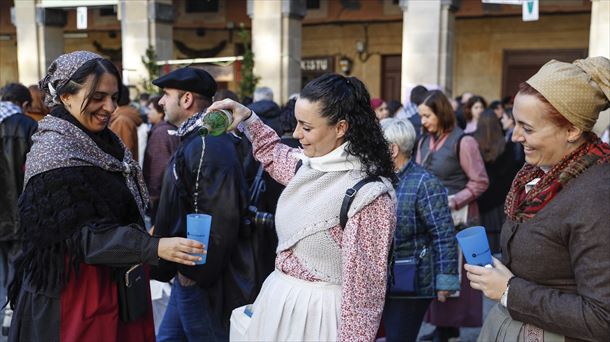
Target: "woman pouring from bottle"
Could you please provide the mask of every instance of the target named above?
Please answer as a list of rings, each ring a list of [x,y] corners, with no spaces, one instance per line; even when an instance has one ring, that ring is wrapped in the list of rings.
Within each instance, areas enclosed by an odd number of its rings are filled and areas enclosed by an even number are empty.
[[[282,144],[276,133],[247,108],[230,100],[217,101],[208,109],[231,109],[234,116],[234,125],[239,124],[253,144],[254,155],[274,179],[287,186],[278,202],[275,222],[279,241],[277,250],[276,269],[266,280],[260,293],[253,305],[234,309],[231,321],[231,340],[288,341],[312,340],[319,341],[371,341],[375,338],[383,310],[386,287],[387,259],[395,224],[395,196],[390,179],[394,178],[393,165],[387,144],[369,102],[369,95],[363,83],[355,78],[332,74],[326,74],[308,83],[301,92],[295,108],[295,115],[298,123],[293,135],[304,146],[302,151]],[[356,192],[343,227],[340,221],[341,206],[347,190],[368,177],[372,179]]]

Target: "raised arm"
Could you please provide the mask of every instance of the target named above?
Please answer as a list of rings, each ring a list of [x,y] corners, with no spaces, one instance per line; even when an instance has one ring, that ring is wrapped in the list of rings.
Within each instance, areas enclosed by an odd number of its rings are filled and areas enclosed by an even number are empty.
[[[296,166],[299,160],[300,151],[281,143],[281,141],[273,129],[264,124],[260,118],[248,108],[232,100],[227,99],[214,103],[208,108],[208,112],[217,109],[227,109],[232,111],[233,115],[233,122],[229,130],[238,128],[244,131],[247,137],[252,143],[254,156],[263,166],[265,170],[280,184],[286,185],[294,175]]]

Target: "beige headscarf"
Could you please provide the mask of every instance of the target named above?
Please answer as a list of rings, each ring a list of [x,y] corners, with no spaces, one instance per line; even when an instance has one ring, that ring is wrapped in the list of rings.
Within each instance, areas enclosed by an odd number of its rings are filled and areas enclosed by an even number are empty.
[[[591,58],[577,60],[572,63],[566,63],[553,60],[547,63],[533,76],[526,82],[541,94],[569,121],[577,127],[586,132],[591,131],[597,120],[600,112],[610,107],[610,60],[604,57],[589,57]]]

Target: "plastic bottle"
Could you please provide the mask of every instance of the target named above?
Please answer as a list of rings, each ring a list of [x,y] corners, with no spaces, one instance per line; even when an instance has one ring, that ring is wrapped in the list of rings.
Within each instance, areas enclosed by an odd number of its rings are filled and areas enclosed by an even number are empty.
[[[199,130],[199,134],[202,136],[212,135],[213,136],[217,136],[225,133],[227,129],[231,124],[233,120],[232,114],[229,110],[220,109],[209,112],[203,116],[202,121],[202,126]]]

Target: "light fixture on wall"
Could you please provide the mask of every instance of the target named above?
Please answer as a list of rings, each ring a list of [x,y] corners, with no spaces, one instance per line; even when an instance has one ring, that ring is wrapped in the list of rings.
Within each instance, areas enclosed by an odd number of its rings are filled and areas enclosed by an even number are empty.
[[[350,75],[352,70],[353,62],[349,57],[345,56],[341,56],[339,60],[339,64],[341,71],[344,75]]]
[[[364,23],[363,27],[364,31],[364,40],[358,40],[356,43],[356,51],[358,55],[358,59],[363,63],[367,61],[371,54],[368,51],[368,25]]]

